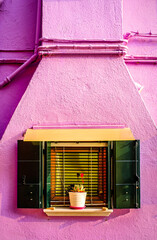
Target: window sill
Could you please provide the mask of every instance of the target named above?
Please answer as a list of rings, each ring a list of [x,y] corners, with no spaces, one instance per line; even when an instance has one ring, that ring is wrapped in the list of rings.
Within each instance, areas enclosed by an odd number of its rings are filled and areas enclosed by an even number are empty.
[[[68,207],[57,207],[55,208],[48,208],[43,210],[46,215],[49,216],[109,216],[113,211],[112,209],[102,208],[94,208],[88,207],[82,210],[79,210],[71,209]]]

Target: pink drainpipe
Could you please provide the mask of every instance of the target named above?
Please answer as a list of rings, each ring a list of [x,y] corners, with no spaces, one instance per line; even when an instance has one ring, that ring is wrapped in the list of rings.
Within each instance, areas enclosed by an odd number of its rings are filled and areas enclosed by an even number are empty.
[[[133,37],[140,37],[151,38],[149,37],[153,38],[156,38],[157,36],[157,34],[155,34],[151,33],[151,31],[148,33],[140,33],[137,31],[138,32],[130,31],[132,32],[128,32],[124,35],[124,39],[128,39],[128,40]]]
[[[125,63],[133,63],[137,64],[135,63],[146,64],[157,64],[157,57],[153,56],[144,55],[138,56],[139,55],[133,56],[126,55],[124,58]],[[151,31],[148,33],[140,33],[137,31],[138,32],[130,31],[132,32],[128,32],[124,35],[124,39],[127,39],[129,42],[129,39],[134,38],[157,38],[157,34],[153,34]]]
[[[14,77],[20,72],[30,65],[32,63],[38,58],[38,51],[39,39],[41,23],[40,22],[41,18],[41,14],[42,0],[38,0],[37,9],[37,14],[36,27],[35,44],[34,54],[22,65],[11,74],[1,83],[0,84],[0,89],[2,88],[10,82],[11,82]]]
[[[49,43],[50,41],[50,45],[47,45],[38,47],[38,52],[39,56],[42,55],[46,56],[47,55],[69,55],[73,54],[77,55],[80,54],[82,55],[87,54],[91,55],[92,54],[96,54],[101,55],[99,54],[106,55],[125,55],[126,53],[127,48],[126,44],[127,40],[66,40],[60,39],[62,40],[56,39],[42,39],[42,41]]]
[[[25,63],[26,59],[0,59],[0,64],[18,64]]]
[[[146,55],[142,56],[129,56],[127,55],[124,57],[125,63],[139,63],[146,64],[144,63],[151,64],[157,64],[157,57],[149,56]]]

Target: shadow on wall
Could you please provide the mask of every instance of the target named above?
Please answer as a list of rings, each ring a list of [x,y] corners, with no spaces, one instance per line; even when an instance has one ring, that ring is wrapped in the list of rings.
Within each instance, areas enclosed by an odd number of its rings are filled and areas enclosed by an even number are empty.
[[[38,65],[38,63],[34,63],[26,69],[20,74],[10,83],[0,90],[0,96],[1,100],[0,103],[1,115],[0,134],[0,139],[1,139],[6,128],[13,114],[29,83]],[[0,82],[4,80],[6,76],[12,72],[17,68],[17,66],[9,65],[1,66],[0,77]],[[4,67],[4,71],[3,69]]]
[[[87,222],[95,222],[94,226],[98,225],[105,222],[125,215],[129,213],[130,213],[130,209],[119,209],[121,210],[115,209],[114,211],[110,216],[106,217],[99,217],[101,216],[95,217],[91,217],[87,216],[79,217],[80,216],[70,217],[63,216],[57,217],[49,217],[41,210],[43,209],[38,210],[40,209],[14,209],[14,215],[16,219],[16,221],[21,222],[43,222],[47,221],[52,222],[62,222],[62,224],[59,229],[63,229],[73,224],[73,223],[80,222],[84,223]],[[9,217],[11,216],[6,216]]]

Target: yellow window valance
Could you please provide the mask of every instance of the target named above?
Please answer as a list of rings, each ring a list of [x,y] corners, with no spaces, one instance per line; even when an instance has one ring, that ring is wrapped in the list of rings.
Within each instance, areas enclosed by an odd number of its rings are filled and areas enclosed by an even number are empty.
[[[135,139],[130,129],[131,128],[114,129],[116,128],[112,129],[28,129],[24,137],[24,141],[106,141],[131,140],[135,140]]]

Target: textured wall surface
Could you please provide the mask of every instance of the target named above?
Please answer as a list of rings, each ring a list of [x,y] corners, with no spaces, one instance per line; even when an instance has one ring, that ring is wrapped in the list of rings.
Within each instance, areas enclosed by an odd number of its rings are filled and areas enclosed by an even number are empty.
[[[156,0],[149,0],[151,1],[143,0],[137,0],[139,1],[133,0],[124,0],[123,3],[123,33],[125,33],[131,31],[138,31],[143,33],[147,33],[151,31],[153,32],[151,33],[156,33],[157,31],[157,4]]]
[[[29,128],[36,124],[59,124],[70,123],[74,124],[85,123],[109,124],[113,123],[116,124],[120,123],[130,127],[136,139],[146,139],[152,137],[156,134],[156,130],[150,117],[132,80],[129,75],[124,63],[122,57],[94,57],[90,56],[80,57],[65,57],[43,57],[31,80],[31,81],[10,122],[3,138],[8,137],[12,134],[19,134]]]
[[[24,72],[9,85],[0,91],[1,101],[1,112],[7,114],[0,118],[3,129],[5,129],[6,123],[6,117],[9,120],[15,108],[16,109],[1,140],[0,149],[0,238],[7,240],[44,240],[66,240],[64,239],[77,240],[81,239],[90,240],[124,240],[128,239],[133,240],[139,239],[144,240],[155,240],[157,237],[157,192],[156,188],[157,176],[157,162],[156,158],[157,154],[157,144],[156,129],[146,108],[144,102],[153,117],[156,118],[155,94],[156,80],[156,72],[153,66],[127,65],[132,77],[130,75],[123,61],[122,57],[73,57],[44,57],[33,74],[33,67]],[[66,123],[75,124],[79,123],[102,124],[121,123],[130,127],[135,137],[141,139],[141,209],[132,209],[116,210],[108,217],[55,217],[49,218],[41,210],[17,209],[16,204],[17,171],[16,166],[17,162],[16,155],[16,143],[17,139],[22,139],[22,135],[25,130],[35,124],[41,124],[46,123],[58,125]],[[46,6],[53,3],[55,7],[62,5],[61,13],[65,14],[64,9],[67,10],[67,6],[82,6],[83,1],[60,1],[45,1],[44,28],[45,34],[49,34],[50,25],[49,21],[53,22],[52,15],[58,17],[58,12]],[[55,30],[53,25],[54,36],[69,37],[76,37],[84,38],[88,37],[95,38],[94,32],[91,36],[91,28],[87,29],[85,22],[80,36],[74,30],[70,36],[69,28],[66,29],[65,36],[62,35],[61,28]],[[107,7],[112,10],[113,4],[117,10],[116,14],[111,15],[110,11],[106,12],[105,18],[114,25],[116,16],[121,20],[121,12],[120,1],[112,1]],[[104,38],[120,38],[121,31],[118,27],[118,33],[115,32],[114,26],[106,29],[101,25],[99,38],[104,34]],[[143,97],[144,104],[131,79],[135,77],[138,82],[145,85]],[[28,8],[32,3],[35,8],[30,8],[30,13],[34,10],[31,16],[32,28],[34,23],[36,1],[28,0]],[[12,1],[8,0],[3,2],[11,5],[17,4],[17,10],[20,15],[25,9],[21,10],[19,1]],[[132,1],[125,1],[125,10],[130,15],[129,11],[133,11]],[[13,70],[14,66],[3,66],[3,77]],[[68,16],[76,23],[76,14],[70,12]],[[153,11],[153,17],[150,15],[150,27],[152,23],[152,18],[157,19],[157,13]],[[139,25],[143,27],[142,31],[147,30],[144,26],[144,22],[141,17]],[[19,41],[19,46],[24,47],[25,37]],[[130,28],[126,13],[124,19]],[[79,8],[79,21],[81,21],[81,8]],[[16,35],[16,30],[14,26],[11,33]],[[32,47],[33,37],[32,35],[29,47]],[[144,7],[145,15],[150,8],[148,4],[147,11]],[[140,20],[138,14],[134,20],[134,24],[136,19]],[[152,82],[148,79],[151,72]],[[103,14],[99,16],[103,23]],[[96,23],[97,21],[97,16],[93,15]],[[11,11],[6,13],[11,17]],[[87,31],[86,36],[83,37],[85,30]],[[28,31],[26,26],[23,30]],[[145,101],[148,96],[149,102]],[[101,4],[103,1],[96,1]],[[139,8],[145,4],[139,5]],[[88,20],[88,14],[86,20]]]
[[[97,1],[89,0],[84,1],[80,0],[74,1],[76,0],[67,0],[63,1],[59,0],[58,1],[48,0],[43,0],[43,36],[47,38],[58,38],[63,39],[61,38],[74,39],[101,39],[108,38],[106,39],[121,38],[122,36],[122,9],[120,0],[112,0],[107,2],[107,4],[102,0]]]

